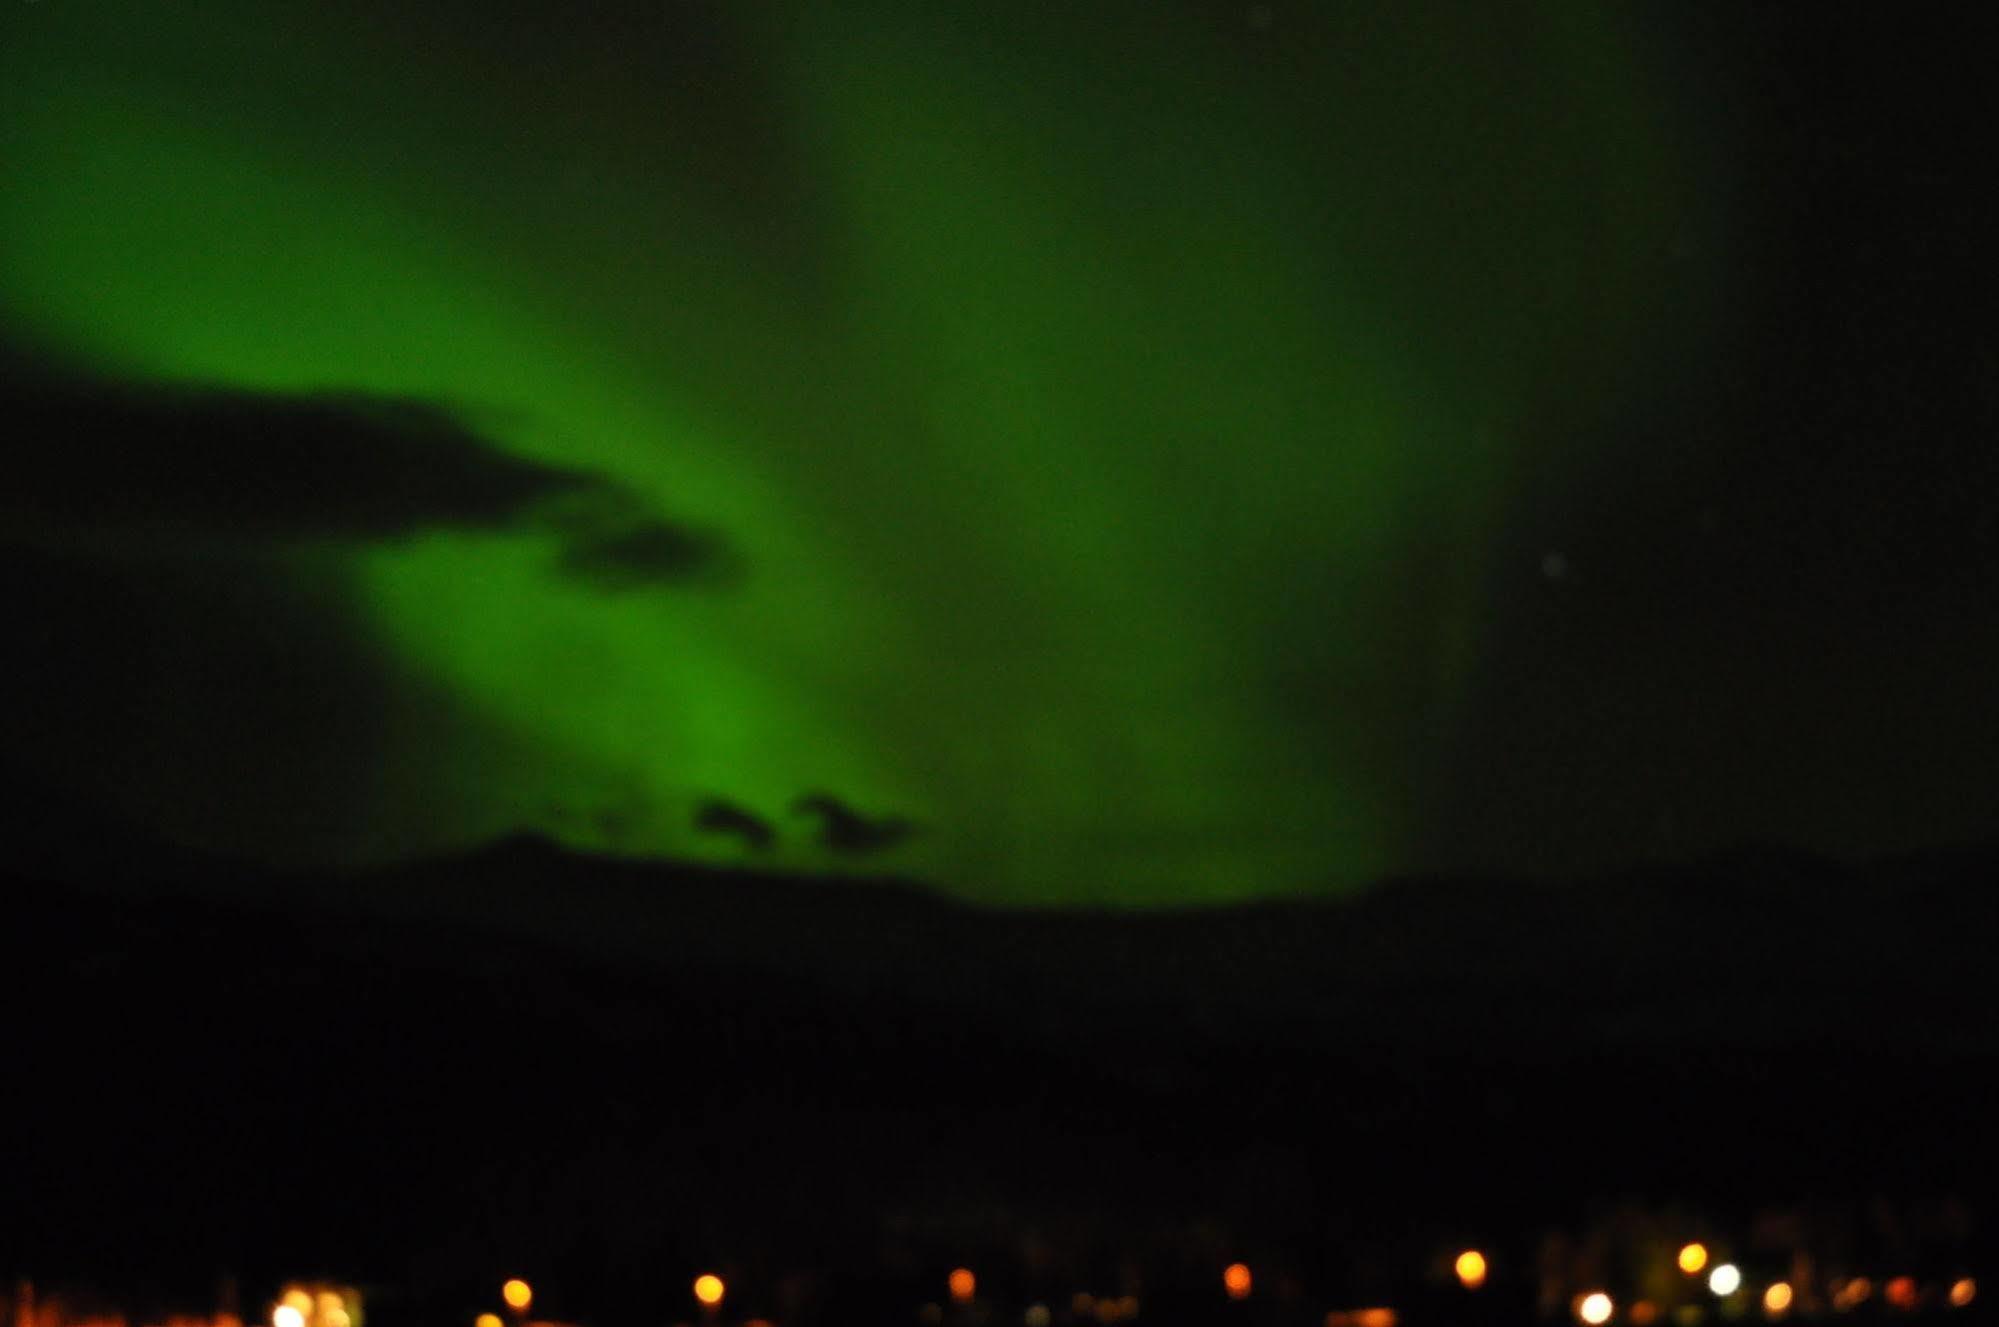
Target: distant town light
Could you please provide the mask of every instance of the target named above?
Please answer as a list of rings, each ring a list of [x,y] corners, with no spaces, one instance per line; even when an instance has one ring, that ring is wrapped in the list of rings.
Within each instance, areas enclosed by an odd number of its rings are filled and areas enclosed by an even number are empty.
[[[502,1297],[506,1304],[517,1311],[526,1311],[532,1302],[532,1290],[527,1282],[518,1278],[506,1280],[502,1287]]]
[[[305,1327],[305,1315],[293,1305],[286,1303],[274,1307],[272,1314],[272,1327]]]
[[[1242,1300],[1249,1297],[1252,1287],[1252,1279],[1250,1270],[1244,1263],[1236,1262],[1226,1267],[1223,1274],[1224,1287],[1229,1297],[1236,1300]]]
[[[1884,1297],[1897,1309],[1907,1310],[1916,1307],[1919,1297],[1917,1285],[1912,1277],[1900,1276],[1889,1281],[1884,1288]]]
[[[693,1293],[698,1302],[708,1307],[714,1307],[720,1304],[724,1297],[726,1287],[721,1277],[711,1273],[704,1273],[696,1278],[692,1285]]]
[[[1781,1316],[1791,1308],[1794,1297],[1793,1289],[1787,1282],[1779,1281],[1768,1286],[1763,1295],[1763,1306],[1767,1314],[1773,1317]]]
[[[1485,1282],[1488,1270],[1487,1260],[1479,1250],[1471,1249],[1460,1253],[1455,1260],[1454,1269],[1459,1281],[1468,1289],[1477,1289]]]
[[[1640,1300],[1632,1304],[1628,1314],[1629,1320],[1636,1327],[1650,1327],[1659,1320],[1660,1312],[1658,1305],[1651,1300]]]
[[[1049,1327],[1051,1319],[1051,1313],[1047,1305],[1039,1303],[1029,1305],[1023,1316],[1024,1327]]]
[[[478,1314],[474,1322],[474,1327],[503,1327],[503,1321],[499,1315],[489,1312]]]
[[[969,1268],[960,1267],[949,1272],[948,1285],[951,1298],[958,1303],[969,1303],[974,1297],[976,1289],[976,1277]]]
[[[1589,1327],[1601,1327],[1610,1320],[1614,1312],[1614,1303],[1608,1294],[1599,1291],[1587,1294],[1581,1297],[1576,1306],[1577,1317]]]
[[[281,1299],[282,1304],[295,1310],[303,1317],[313,1312],[313,1298],[307,1291],[298,1287],[291,1287],[286,1290]]]
[[[1948,1296],[1950,1304],[1954,1307],[1963,1307],[1968,1305],[1975,1299],[1977,1287],[1973,1278],[1965,1277],[1957,1280],[1951,1285]]]
[[[1687,1275],[1696,1275],[1706,1267],[1709,1257],[1708,1249],[1700,1242],[1690,1242],[1679,1250],[1677,1261],[1680,1270]]]
[[[1715,1266],[1709,1274],[1707,1282],[1709,1290],[1717,1296],[1726,1297],[1735,1293],[1740,1289],[1742,1278],[1739,1268],[1731,1263],[1723,1263]]]

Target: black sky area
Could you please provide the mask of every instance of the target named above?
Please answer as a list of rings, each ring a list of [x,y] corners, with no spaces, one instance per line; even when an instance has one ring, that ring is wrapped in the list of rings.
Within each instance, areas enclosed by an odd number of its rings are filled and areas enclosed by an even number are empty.
[[[1730,278],[1719,333],[1655,388],[1542,421],[1595,456],[1552,483],[1540,476],[1511,522],[1520,557],[1500,591],[1496,641],[1468,707],[1474,718],[1430,838],[1492,859],[1568,867],[1682,857],[1719,843],[1794,843],[1857,857],[1992,838],[1999,714],[1989,690],[1999,649],[1999,355],[1990,313],[1989,59],[1995,48],[1989,15],[1931,9],[1893,16],[1856,7],[1680,7],[1665,21],[1691,122],[1723,142],[1726,232],[1688,238],[1674,264],[1716,263]]]

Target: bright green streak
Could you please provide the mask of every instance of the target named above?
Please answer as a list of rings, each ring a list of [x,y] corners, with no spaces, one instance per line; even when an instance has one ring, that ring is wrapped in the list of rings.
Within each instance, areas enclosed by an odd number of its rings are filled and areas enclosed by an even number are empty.
[[[1412,864],[1424,769],[1447,749],[1454,699],[1475,647],[1484,564],[1513,466],[1519,413],[1626,333],[1660,167],[1616,37],[1579,7],[1550,9],[1537,44],[1504,61],[1464,22],[1383,5],[1294,69],[1258,62],[1255,34],[1142,6],[1095,23],[1006,5],[982,22],[838,24],[823,5],[763,13],[748,44],[812,178],[807,221],[773,254],[660,164],[690,130],[647,113],[644,58],[548,56],[560,112],[531,117],[504,99],[511,71],[465,54],[382,68],[394,24],[224,3],[193,28],[179,11],[109,15],[73,0],[19,10],[1,67],[10,185],[0,197],[0,297],[41,336],[129,372],[277,389],[344,387],[441,399],[518,454],[612,475],[672,516],[728,531],[751,570],[741,590],[605,595],[555,577],[541,536],[444,533],[340,553],[396,671],[440,686],[530,754],[501,761],[464,749],[436,846],[526,824],[619,852],[716,852],[684,828],[694,799],[717,792],[771,814],[813,787],[928,822],[930,834],[894,862],[983,900],[1210,900],[1357,880]],[[414,754],[439,738],[418,716],[400,736]],[[826,866],[795,834],[784,860]]]

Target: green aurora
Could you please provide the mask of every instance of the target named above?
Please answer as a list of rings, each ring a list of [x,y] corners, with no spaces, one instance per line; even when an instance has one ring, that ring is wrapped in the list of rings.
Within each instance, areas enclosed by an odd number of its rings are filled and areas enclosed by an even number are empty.
[[[1617,462],[1554,427],[1681,355],[1705,297],[1661,256],[1698,226],[1699,163],[1662,72],[1613,6],[1103,4],[638,6],[166,5],[47,0],[11,6],[0,31],[0,303],[21,338],[107,377],[286,394],[331,390],[434,402],[510,457],[611,480],[661,520],[717,533],[740,575],[618,586],[563,576],[549,521],[267,541],[253,561],[318,640],[370,672],[366,716],[333,711],[183,777],[106,776],[125,806],[182,840],[269,857],[368,860],[449,848],[525,827],[608,852],[737,859],[735,846],[692,831],[691,807],[720,795],[779,823],[778,864],[910,872],[978,901],[1148,904],[1347,886],[1437,859],[1426,823],[1491,626],[1494,571],[1539,565],[1509,521],[1518,497],[1552,471]],[[924,827],[893,856],[829,861],[785,808],[815,788]],[[180,718],[146,730],[155,770],[208,742],[185,658],[153,691]]]

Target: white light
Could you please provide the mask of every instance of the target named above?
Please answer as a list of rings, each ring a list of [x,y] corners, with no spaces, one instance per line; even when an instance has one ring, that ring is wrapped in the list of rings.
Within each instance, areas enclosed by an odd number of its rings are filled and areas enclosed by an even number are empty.
[[[1614,1312],[1614,1306],[1610,1296],[1601,1292],[1594,1292],[1582,1298],[1577,1308],[1577,1315],[1583,1322],[1591,1327],[1598,1327],[1609,1322]]]
[[[298,1308],[289,1304],[280,1304],[272,1311],[272,1327],[304,1327],[305,1318]]]
[[[1733,1263],[1722,1263],[1713,1268],[1708,1279],[1708,1287],[1715,1295],[1724,1297],[1735,1293],[1740,1287],[1742,1280],[1741,1272]]]

